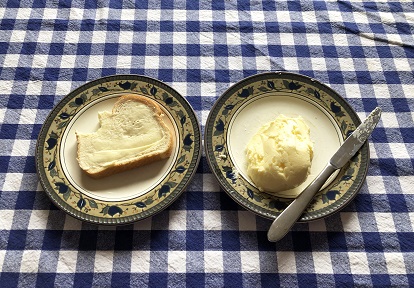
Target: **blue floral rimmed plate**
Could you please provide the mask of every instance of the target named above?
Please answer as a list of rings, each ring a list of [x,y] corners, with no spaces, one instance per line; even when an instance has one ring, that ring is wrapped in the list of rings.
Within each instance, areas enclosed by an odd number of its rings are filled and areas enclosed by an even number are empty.
[[[201,156],[201,135],[199,123],[195,114],[189,103],[175,90],[158,80],[138,75],[117,75],[101,78],[85,84],[72,92],[60,101],[47,117],[38,137],[36,152],[36,167],[43,188],[54,204],[75,218],[92,223],[114,225],[125,224],[141,220],[162,211],[180,196],[195,173]],[[138,94],[155,100],[161,107],[164,112],[164,120],[175,135],[174,150],[170,158],[101,179],[92,179],[82,172],[76,160],[77,147],[75,131],[92,132],[98,130],[98,112],[106,110],[111,111],[114,104],[119,97],[126,94]]]
[[[292,200],[292,196],[301,192],[324,167],[330,158],[343,142],[346,137],[359,125],[361,121],[350,105],[339,95],[329,87],[309,77],[297,74],[284,72],[271,72],[248,77],[230,87],[215,103],[208,117],[205,128],[204,142],[207,159],[211,169],[224,191],[234,200],[245,208],[263,217],[274,220]],[[314,143],[314,156],[311,168],[311,173],[305,182],[296,188],[276,196],[259,191],[246,174],[245,146],[247,142],[262,125],[274,119],[279,113],[288,116],[302,116],[310,127],[311,133],[311,138]],[[361,149],[346,166],[330,177],[299,220],[301,222],[319,219],[338,211],[350,202],[358,192],[366,176],[369,163],[369,148],[366,142]]]

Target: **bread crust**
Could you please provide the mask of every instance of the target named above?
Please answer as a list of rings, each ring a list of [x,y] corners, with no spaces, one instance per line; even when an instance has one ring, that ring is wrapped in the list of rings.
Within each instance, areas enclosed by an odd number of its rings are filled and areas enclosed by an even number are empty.
[[[127,94],[120,97],[113,106],[112,113],[116,113],[121,106],[129,101],[135,101],[140,102],[151,108],[154,112],[153,116],[155,117],[158,123],[162,126],[163,130],[169,134],[169,141],[167,150],[161,153],[156,151],[150,153],[134,159],[120,163],[114,163],[113,165],[105,167],[99,167],[103,169],[93,171],[97,169],[90,169],[86,170],[82,168],[80,161],[80,136],[76,132],[77,144],[77,161],[84,172],[89,176],[96,179],[106,177],[138,167],[167,158],[171,155],[174,148],[175,137],[162,118],[164,113],[157,102],[147,97],[135,94]]]

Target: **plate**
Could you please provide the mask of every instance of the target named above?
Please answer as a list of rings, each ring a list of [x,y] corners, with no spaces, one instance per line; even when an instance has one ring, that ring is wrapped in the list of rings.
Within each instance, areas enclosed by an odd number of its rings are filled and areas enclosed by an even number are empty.
[[[275,219],[292,201],[292,195],[297,195],[316,177],[346,138],[361,122],[354,110],[340,95],[326,85],[314,79],[299,74],[284,72],[272,72],[255,75],[245,79],[233,85],[217,100],[209,114],[205,128],[204,142],[207,159],[211,169],[224,191],[234,200],[245,208],[259,215],[269,219]],[[246,168],[245,147],[248,141],[264,123],[274,120],[280,113],[290,117],[302,116],[309,127],[311,132],[311,139],[314,144],[314,156],[312,161],[311,172],[306,181],[301,185],[294,189],[281,193],[276,196],[259,191],[247,175]],[[358,192],[366,176],[369,162],[369,148],[366,142],[358,153],[345,166],[330,177],[315,197],[299,221],[303,222],[319,219],[338,211],[350,202]]]
[[[196,115],[188,102],[177,92],[169,86],[155,79],[137,75],[117,75],[101,78],[85,84],[72,92],[60,101],[47,117],[38,137],[36,152],[36,168],[43,188],[54,204],[72,216],[90,223],[114,225],[125,224],[141,220],[162,211],[181,195],[195,173],[201,156],[201,131]],[[77,147],[75,131],[87,133],[96,131],[99,127],[98,111],[111,111],[114,104],[119,97],[126,94],[138,94],[156,101],[164,112],[164,120],[175,135],[174,151],[169,158],[124,172],[100,179],[93,179],[82,172],[76,159]]]

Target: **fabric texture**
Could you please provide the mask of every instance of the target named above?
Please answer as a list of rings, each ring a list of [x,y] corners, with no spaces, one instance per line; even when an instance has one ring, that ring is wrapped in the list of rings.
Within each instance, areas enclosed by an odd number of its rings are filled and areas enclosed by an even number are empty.
[[[87,1],[74,0],[48,1],[10,0],[0,2],[0,282],[2,287],[123,287],[127,286],[176,287],[333,287],[403,287],[414,286],[414,37],[414,7],[412,1],[200,1],[127,1],[109,0]],[[35,169],[35,148],[40,129],[50,111],[69,92],[87,82],[104,76],[118,74],[139,74],[159,79],[170,85],[187,99],[197,114],[203,132],[208,114],[217,98],[231,85],[248,76],[267,71],[286,71],[304,74],[327,84],[344,97],[362,119],[378,105],[383,109],[382,118],[369,140],[370,164],[366,181],[353,201],[341,211],[321,220],[296,224],[284,239],[276,243],[268,243],[266,235],[271,222],[245,210],[222,191],[209,168],[206,158],[202,157],[196,174],[185,192],[166,210],[146,220],[125,226],[115,227],[98,226],[78,221],[55,207],[41,187]]]

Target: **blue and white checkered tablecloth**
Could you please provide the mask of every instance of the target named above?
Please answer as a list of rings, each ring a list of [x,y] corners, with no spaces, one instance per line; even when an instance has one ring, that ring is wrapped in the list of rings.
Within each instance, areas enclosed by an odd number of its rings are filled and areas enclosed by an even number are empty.
[[[314,287],[359,287],[382,286],[403,287],[414,286],[414,8],[412,1],[200,1],[175,1],[63,0],[59,1],[9,0],[0,3],[0,287],[145,287]],[[278,243],[268,243],[266,235],[271,222],[238,206],[219,186],[203,156],[195,176],[185,192],[166,210],[141,222],[119,227],[96,226],[76,220],[54,206],[41,187],[35,168],[35,146],[40,129],[51,109],[70,91],[91,80],[114,74],[139,74],[160,79],[184,95],[196,112],[203,132],[207,117],[215,101],[229,86],[248,76],[265,71],[290,71],[314,77],[339,92],[363,119],[377,105],[383,109],[382,119],[369,141],[371,159],[366,181],[356,198],[340,212],[318,221],[296,224],[288,235]]]

